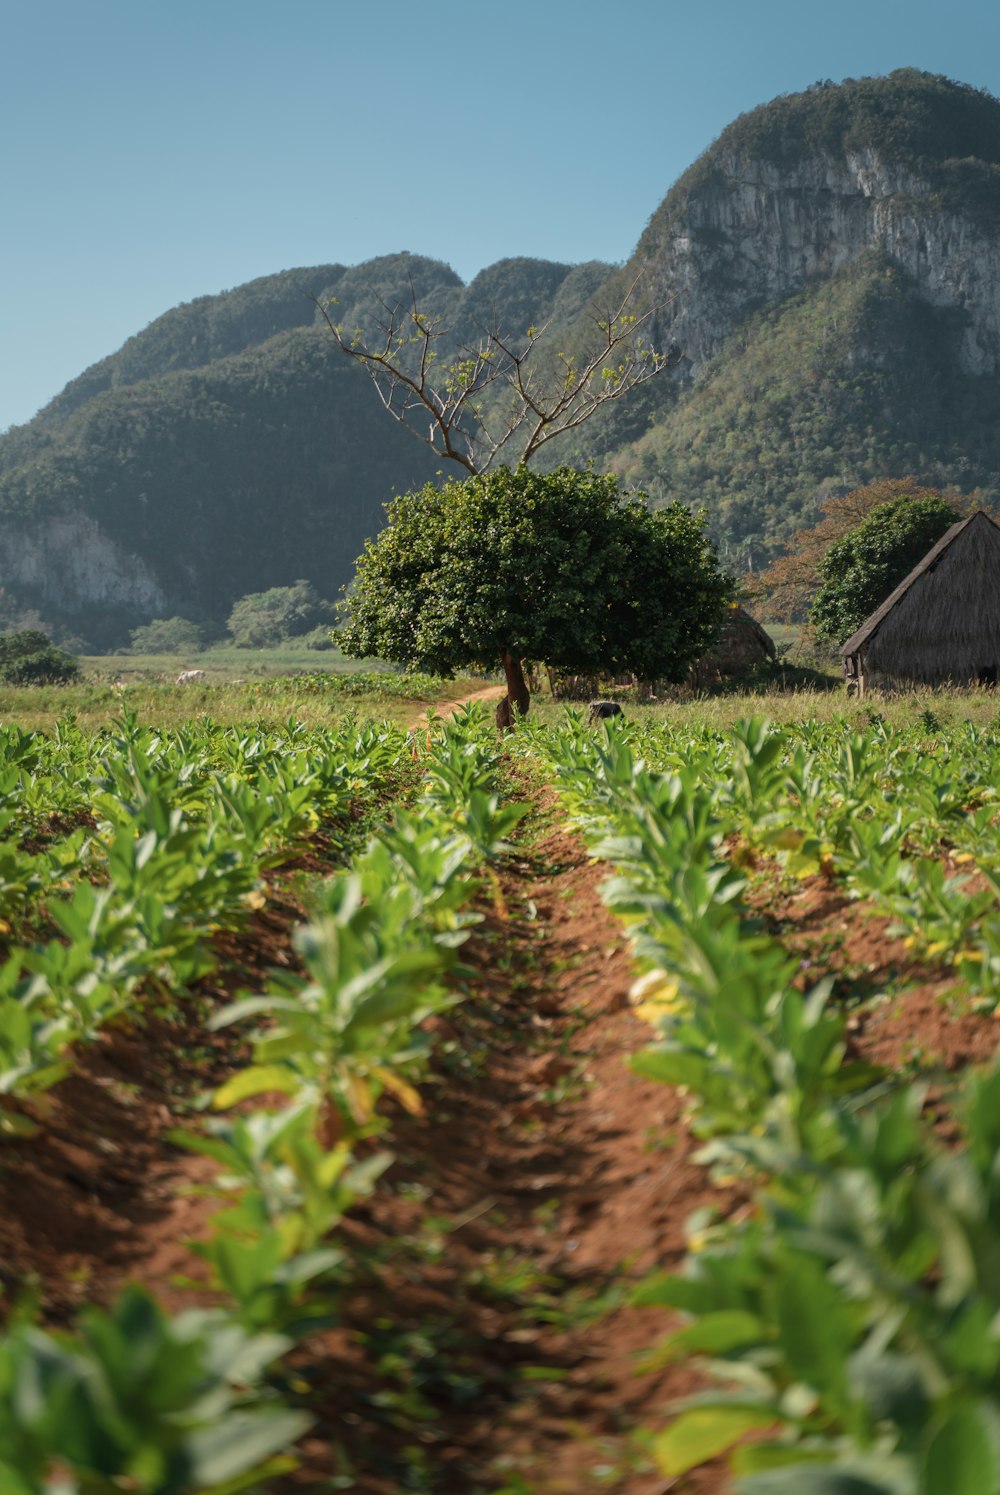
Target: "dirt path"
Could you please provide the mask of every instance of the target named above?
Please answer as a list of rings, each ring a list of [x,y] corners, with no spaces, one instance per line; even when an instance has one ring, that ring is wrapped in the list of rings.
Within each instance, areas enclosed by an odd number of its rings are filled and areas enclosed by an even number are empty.
[[[637,1359],[652,1348],[669,1321],[661,1313],[624,1306],[628,1291],[649,1268],[677,1265],[684,1250],[684,1221],[702,1205],[736,1208],[742,1202],[707,1189],[675,1092],[633,1076],[625,1061],[649,1036],[626,1002],[632,975],[621,935],[598,896],[607,869],[592,866],[579,842],[554,827],[504,874],[505,918],[492,911],[464,952],[475,973],[468,999],[438,1026],[439,1051],[427,1115],[395,1121],[390,1142],[398,1160],[355,1228],[355,1262],[366,1264],[363,1284],[348,1304],[345,1326],[311,1346],[300,1367],[316,1388],[320,1419],[307,1447],[307,1465],[287,1488],[316,1489],[339,1468],[332,1449],[342,1447],[358,1493],[390,1495],[405,1488],[468,1495],[501,1490],[536,1495],[585,1495],[592,1491],[656,1495],[672,1486],[651,1467],[641,1429],[662,1426],[669,1401],[693,1388],[691,1372],[674,1367],[638,1376]],[[706,1494],[727,1488],[717,1469],[687,1479],[684,1490]]]
[[[471,694],[464,694],[452,700],[437,703],[425,709],[410,725],[412,731],[426,724],[429,712],[433,711],[436,716],[449,716],[467,704],[497,700],[506,694],[506,685],[501,684],[489,686]]]

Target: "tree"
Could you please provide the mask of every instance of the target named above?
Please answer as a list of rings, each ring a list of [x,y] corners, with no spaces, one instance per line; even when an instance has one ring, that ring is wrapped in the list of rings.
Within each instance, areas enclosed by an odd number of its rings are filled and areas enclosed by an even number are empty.
[[[21,685],[32,684],[54,684],[67,683],[78,678],[80,673],[78,664],[72,656],[52,643],[45,633],[38,630],[25,630],[0,635],[0,680],[6,683]]]
[[[863,522],[832,544],[819,568],[824,582],[812,605],[809,616],[819,633],[840,643],[847,639],[897,586],[952,524],[962,517],[957,507],[939,496],[916,499],[902,498],[875,508]]]
[[[270,647],[307,633],[323,624],[333,622],[336,613],[333,605],[319,597],[314,586],[306,580],[298,580],[293,586],[272,588],[264,592],[248,594],[235,603],[228,620],[228,628],[237,647],[254,648]]]
[[[548,323],[515,336],[502,327],[496,314],[474,344],[457,348],[446,321],[421,309],[412,281],[409,301],[391,304],[379,296],[377,331],[370,340],[360,327],[349,333],[329,315],[333,301],[316,303],[340,349],[366,369],[386,410],[439,456],[457,462],[474,480],[490,472],[513,474],[514,489],[501,480],[495,489],[511,498],[529,463],[548,442],[579,427],[597,411],[649,380],[680,355],[655,352],[645,341],[643,330],[658,307],[637,308],[638,276],[611,306],[590,312],[586,333],[578,329],[564,350],[552,352],[543,343]],[[502,659],[508,686],[506,722],[527,710],[529,697],[520,660],[534,652],[556,663],[569,663],[551,652],[556,617],[525,576],[509,638],[472,652],[480,661]],[[387,594],[381,604],[362,602],[345,639],[357,641],[359,650],[406,662],[420,657],[406,637],[406,625],[386,627],[394,605]],[[507,579],[507,606],[516,595],[517,538],[505,529],[503,519],[480,509],[494,548],[486,554],[477,543],[483,596],[495,594],[496,566]],[[405,500],[389,506],[390,521],[417,546],[419,525],[411,525]],[[470,654],[457,629],[440,657],[454,662],[437,666],[449,671]],[[389,564],[389,547],[377,562],[370,543],[362,560],[369,568],[367,586],[373,595],[381,559]],[[473,509],[493,487],[469,486],[466,505]],[[560,469],[564,489],[579,481],[582,492],[591,480]],[[425,487],[414,499],[430,515],[432,487]],[[456,514],[464,507],[452,485],[447,486],[448,503]],[[422,621],[413,620],[413,636],[429,641],[431,633]],[[414,605],[425,605],[419,586],[409,594]],[[514,502],[511,522],[522,523],[524,515]],[[436,561],[425,545],[418,548],[432,567]],[[541,645],[533,651],[520,642],[522,636]],[[531,624],[531,607],[539,609],[539,623]],[[545,577],[546,589],[557,579],[551,571]],[[467,639],[486,637],[471,629]],[[384,639],[377,647],[361,640]],[[451,543],[443,528],[440,542]]]
[[[828,552],[835,543],[854,530],[877,508],[887,504],[944,497],[938,489],[919,485],[914,477],[898,479],[880,479],[861,486],[841,496],[827,498],[819,505],[823,518],[812,528],[796,530],[786,548],[787,552],[749,582],[748,591],[755,602],[762,605],[768,618],[789,623],[803,621],[823,582],[822,568]]]
[[[366,547],[345,606],[350,621],[337,637],[344,652],[356,656],[376,655],[410,668],[449,674],[462,667],[503,667],[512,711],[526,712],[530,701],[521,661],[534,658],[574,672],[633,672],[644,678],[684,679],[692,662],[714,641],[733,584],[720,573],[701,521],[679,502],[652,513],[641,495],[621,496],[616,478],[564,467],[539,475],[524,466],[496,470],[400,496],[387,505],[388,524]]]
[[[349,332],[329,314],[333,301],[315,302],[342,351],[365,367],[386,410],[443,458],[451,458],[474,476],[499,463],[525,465],[549,441],[583,424],[598,408],[619,399],[660,372],[671,360],[646,344],[642,331],[658,307],[637,310],[638,277],[611,306],[589,313],[591,336],[576,350],[551,353],[542,345],[548,323],[516,336],[500,326],[496,314],[475,343],[455,349],[448,324],[420,308],[412,282],[409,303],[393,303],[374,297],[380,309],[376,332],[369,341],[361,327]]]
[[[154,619],[148,624],[132,630],[130,634],[132,652],[136,654],[186,654],[200,652],[205,646],[204,630],[196,622],[176,616],[168,619]]]

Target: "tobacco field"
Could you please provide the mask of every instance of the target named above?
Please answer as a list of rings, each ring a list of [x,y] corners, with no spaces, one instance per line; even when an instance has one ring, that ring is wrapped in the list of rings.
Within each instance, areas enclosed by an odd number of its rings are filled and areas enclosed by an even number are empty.
[[[903,717],[709,720],[644,712],[594,729],[575,711],[529,717],[504,739],[474,706],[409,728],[348,716],[334,725],[192,723],[156,729],[128,710],[92,733],[65,719],[47,733],[0,726],[0,1487],[5,1495],[234,1495],[238,1490],[523,1495],[576,1491],[972,1495],[1000,1489],[1000,872],[1000,721],[943,720],[925,705]]]

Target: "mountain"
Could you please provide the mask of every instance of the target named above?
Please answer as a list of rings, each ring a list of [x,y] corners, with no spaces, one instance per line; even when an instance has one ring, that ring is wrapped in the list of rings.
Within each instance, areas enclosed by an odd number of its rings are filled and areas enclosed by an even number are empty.
[[[372,319],[373,308],[415,295],[422,309],[447,321],[457,341],[472,338],[494,310],[507,325],[526,325],[535,317],[573,318],[608,275],[608,265],[563,266],[529,259],[500,261],[466,285],[445,264],[400,254],[347,269],[336,264],[290,271],[173,309],[72,383],[30,423],[0,436],[0,583],[8,597],[102,646],[123,642],[135,622],[175,613],[219,624],[242,595],[305,578],[332,597],[350,577],[364,541],[382,522],[382,506],[394,493],[433,478],[440,460],[385,414],[362,369],[339,352],[318,307],[334,299],[331,315],[349,327]]]
[[[433,477],[438,460],[384,413],[362,370],[338,352],[316,306],[335,297],[334,320],[371,327],[373,307],[411,297],[452,330],[445,352],[475,338],[494,317],[513,330],[548,321],[558,350],[583,346],[589,306],[605,307],[638,277],[656,305],[652,342],[674,352],[674,367],[548,450],[548,460],[592,461],[644,486],[655,504],[677,496],[708,511],[710,529],[727,555],[766,560],[826,495],[876,477],[910,475],[938,484],[1000,492],[1000,102],[965,85],[908,69],[782,97],[736,120],[669,191],[624,268],[505,259],[465,284],[444,264],[409,254],[284,272],[172,310],[68,386],[35,420],[0,437],[0,582],[7,593],[104,641],[151,614],[177,613],[219,622],[241,594],[307,577],[327,596],[337,592],[390,494]]]
[[[734,545],[749,542],[764,557],[814,510],[823,493],[878,477],[916,473],[937,483],[1000,489],[1000,103],[989,94],[910,69],[785,96],[736,120],[677,183],[653,216],[620,278],[625,283],[643,273],[660,308],[652,334],[655,345],[683,350],[671,389],[659,389],[643,433],[587,432],[575,454],[595,456],[653,491],[707,505],[716,539]]]

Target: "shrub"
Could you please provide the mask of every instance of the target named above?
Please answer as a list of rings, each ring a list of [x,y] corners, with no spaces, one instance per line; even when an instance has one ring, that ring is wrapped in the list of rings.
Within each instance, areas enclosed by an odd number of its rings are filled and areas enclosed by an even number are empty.
[[[153,619],[150,623],[130,631],[131,652],[138,654],[186,654],[198,652],[205,647],[204,631],[199,625],[187,619],[177,616],[167,619]]]
[[[71,655],[54,645],[45,634],[36,629],[0,635],[0,681],[16,685],[65,683],[79,678],[80,671],[77,662]]]
[[[272,588],[265,592],[249,594],[240,599],[233,608],[227,626],[237,647],[260,648],[278,645],[291,638],[297,638],[332,622],[334,618],[334,606],[320,598],[311,582],[299,580],[293,586]]]

